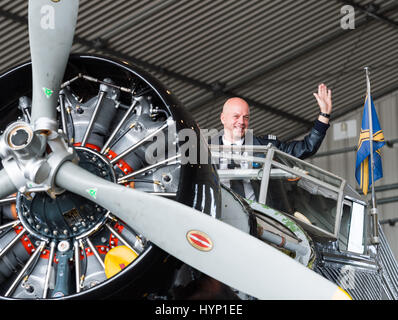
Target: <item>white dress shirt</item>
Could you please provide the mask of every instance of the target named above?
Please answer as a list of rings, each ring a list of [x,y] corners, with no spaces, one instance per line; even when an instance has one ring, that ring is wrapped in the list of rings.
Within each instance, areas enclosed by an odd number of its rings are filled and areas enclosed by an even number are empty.
[[[244,188],[245,196],[245,198],[251,200],[255,200],[254,190],[253,189],[251,184],[250,179],[245,179],[243,180],[242,180]],[[244,141],[244,138],[234,142],[233,143],[226,139],[225,136],[222,136],[223,145],[230,146],[233,144],[236,145],[242,146]],[[220,158],[220,169],[227,169],[228,164],[228,160],[224,158]],[[235,161],[235,163],[238,163],[242,169],[248,169],[250,164],[246,161]],[[221,182],[222,183],[228,187],[230,187],[230,180],[222,179]],[[234,152],[234,154],[241,154],[240,152]],[[243,154],[244,156],[246,152],[244,152]]]

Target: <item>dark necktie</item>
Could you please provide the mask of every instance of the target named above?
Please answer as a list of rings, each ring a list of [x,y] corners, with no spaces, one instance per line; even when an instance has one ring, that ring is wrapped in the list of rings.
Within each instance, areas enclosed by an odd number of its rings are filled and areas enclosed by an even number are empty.
[[[245,198],[245,194],[244,187],[242,180],[230,180],[230,185],[231,189],[244,198]],[[228,169],[231,169],[240,168],[240,165],[236,164],[231,158],[231,162],[232,163],[228,164]]]

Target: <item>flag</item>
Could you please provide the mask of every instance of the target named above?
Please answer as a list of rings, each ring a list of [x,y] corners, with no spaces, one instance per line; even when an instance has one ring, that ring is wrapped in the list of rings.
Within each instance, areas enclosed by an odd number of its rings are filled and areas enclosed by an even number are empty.
[[[372,183],[371,178],[371,168],[369,130],[369,109],[368,107],[369,99],[366,97],[359,140],[358,145],[356,159],[355,177],[363,192],[366,195]],[[374,181],[375,181],[383,177],[382,166],[382,162],[380,150],[384,145],[385,143],[383,132],[380,126],[378,118],[372,98],[370,95],[371,107],[371,113],[373,137]]]

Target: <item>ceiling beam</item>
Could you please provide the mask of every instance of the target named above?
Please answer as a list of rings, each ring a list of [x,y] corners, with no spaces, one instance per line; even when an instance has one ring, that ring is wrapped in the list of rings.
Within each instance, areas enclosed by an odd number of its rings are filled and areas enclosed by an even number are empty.
[[[298,59],[299,58],[308,54],[319,48],[339,39],[347,34],[347,30],[339,29],[326,35],[320,39],[309,44],[293,52],[288,51],[280,55],[284,58],[275,61],[265,67],[260,67],[254,72],[246,76],[239,78],[238,81],[225,86],[224,91],[229,94],[233,94],[233,91],[238,89],[243,86],[247,86],[257,81],[266,75]],[[366,12],[366,14],[384,22],[388,22],[390,24],[397,24],[397,23],[381,14],[396,9],[398,6],[396,3],[384,8],[377,14],[371,13],[362,8],[356,8]],[[192,110],[211,102],[214,98],[210,96],[206,97],[198,96],[198,101],[188,107]],[[370,22],[367,16],[363,16],[355,21],[355,27],[359,28],[364,26]],[[351,1],[336,0],[342,3],[350,3],[354,1]]]
[[[158,65],[151,64],[141,59],[138,59],[129,54],[124,54],[117,51],[106,46],[106,41],[102,42],[98,38],[92,41],[86,39],[75,34],[74,41],[75,44],[79,44],[88,48],[91,49],[124,59],[154,72],[166,75],[204,90],[212,93],[212,100],[216,96],[220,95],[229,96],[235,96],[234,92],[223,91],[222,86],[217,85],[217,83],[210,84],[178,73]],[[291,120],[299,123],[307,127],[311,127],[312,123],[304,119],[284,111],[247,97],[242,97],[252,105],[265,110],[271,113]],[[23,25],[28,26],[28,18],[5,10],[0,8],[0,15],[17,23]]]
[[[209,91],[213,92],[214,90],[213,86],[204,82],[191,78],[170,70],[157,65],[152,64],[140,59],[135,58],[130,55],[123,54],[113,49],[99,45],[99,42],[101,42],[101,38],[98,38],[92,41],[76,35],[74,37],[74,44],[79,44],[91,49],[102,52],[128,60],[143,67],[156,72],[161,73],[174,78],[190,84],[196,87]],[[2,16],[28,28],[28,18],[24,16],[19,15],[0,8],[0,16]],[[106,44],[106,41],[103,43]]]
[[[281,59],[242,78],[238,81],[227,86],[220,86],[216,84],[210,84],[184,75],[173,71],[158,65],[151,64],[141,59],[138,59],[128,54],[122,54],[116,50],[106,47],[98,47],[98,39],[91,41],[75,35],[74,42],[91,49],[103,51],[102,52],[128,60],[152,71],[169,76],[181,81],[202,89],[211,93],[211,96],[206,97],[198,101],[192,105],[186,106],[189,110],[193,110],[214,100],[215,97],[220,96],[230,97],[239,96],[248,101],[251,105],[262,109],[274,114],[304,125],[305,130],[312,126],[312,122],[290,113],[284,111],[251,98],[239,95],[235,90],[244,85],[248,85],[258,80],[258,79],[291,62],[302,56],[307,54],[318,48],[338,39],[346,34],[346,30],[338,30],[324,37],[318,41],[312,43],[292,53],[288,53]],[[357,4],[353,1],[339,0],[335,0],[342,3],[348,4],[374,18],[388,24],[398,27],[398,23],[384,16],[383,13],[396,8],[396,4],[388,6],[378,13],[377,13]],[[0,8],[0,15],[12,20],[20,24],[28,25],[28,18],[10,12]],[[366,16],[356,20],[356,27],[360,27],[368,23]]]

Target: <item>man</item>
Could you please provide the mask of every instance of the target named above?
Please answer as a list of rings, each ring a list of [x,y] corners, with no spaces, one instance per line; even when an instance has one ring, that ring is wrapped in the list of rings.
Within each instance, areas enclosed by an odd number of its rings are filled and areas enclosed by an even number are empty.
[[[318,88],[318,92],[314,94],[320,109],[320,113],[309,134],[300,141],[282,142],[278,140],[273,136],[253,137],[253,142],[245,140],[246,133],[249,127],[249,105],[245,100],[236,97],[228,99],[224,105],[220,118],[224,128],[223,136],[219,136],[219,145],[241,145],[247,143],[257,145],[267,145],[271,143],[276,147],[281,150],[292,155],[303,159],[315,153],[319,148],[329,126],[329,118],[332,110],[331,93],[324,84],[320,84]],[[187,299],[238,299],[238,297],[232,289],[216,280],[204,274],[200,274],[195,280],[190,283],[187,287],[180,289],[183,297]],[[232,180],[230,187],[236,192],[248,199],[254,200],[258,194],[259,184],[253,183],[252,184],[248,181],[241,181],[237,184],[233,184],[237,180]],[[230,181],[221,181],[228,185]],[[222,162],[219,167],[223,167]],[[231,168],[231,163],[227,166]],[[179,298],[177,293],[177,299]]]
[[[252,145],[267,145],[270,143],[280,150],[301,159],[304,159],[316,153],[320,146],[324,138],[329,127],[329,120],[332,108],[331,90],[324,84],[318,85],[318,92],[314,94],[320,110],[318,117],[308,135],[301,140],[286,142],[279,141],[275,136],[269,135],[259,137],[253,136]],[[249,106],[246,101],[238,97],[234,97],[227,100],[224,104],[220,119],[224,127],[224,133],[218,142],[223,145],[241,145],[246,143],[245,136],[249,126]],[[247,198],[254,200],[258,193],[253,183],[251,187],[249,181],[244,181],[242,186],[242,182],[230,181],[235,184],[230,187],[236,192]]]

